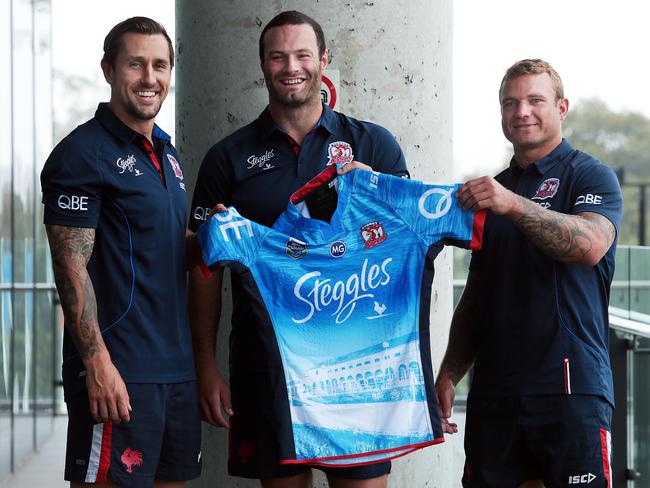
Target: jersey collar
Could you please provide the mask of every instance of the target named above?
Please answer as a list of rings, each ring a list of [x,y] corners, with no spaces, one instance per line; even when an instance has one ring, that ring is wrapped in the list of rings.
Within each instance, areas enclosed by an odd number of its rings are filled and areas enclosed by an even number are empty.
[[[286,131],[276,124],[271,115],[269,106],[267,106],[257,119],[260,134],[262,138],[267,139],[276,131],[286,134]],[[320,127],[324,128],[326,130],[331,134],[335,133],[338,126],[338,120],[335,113],[326,104],[322,104],[323,110],[321,116],[315,126],[311,130],[310,132]]]
[[[328,241],[332,237],[345,231],[345,227],[343,221],[350,194],[353,172],[342,175],[336,175],[336,166],[332,164],[292,195],[286,211],[282,213],[273,226],[275,230],[292,235],[297,238],[304,238],[310,242]],[[296,205],[305,196],[312,190],[320,185],[331,180],[335,174],[338,181],[337,189],[338,193],[338,200],[337,207],[329,223],[321,220],[305,217]]]
[[[543,175],[547,172],[559,162],[565,158],[568,154],[574,150],[568,141],[564,137],[560,144],[545,157],[535,162],[531,166],[537,170],[539,174]],[[513,156],[510,163],[510,168],[519,174],[525,171],[518,164]]]
[[[107,102],[99,103],[95,116],[102,126],[108,131],[124,143],[128,144],[133,143],[136,138],[143,136],[129,127],[120,120],[109,108]],[[154,125],[152,135],[154,138],[159,139],[166,143],[172,138],[155,124]]]

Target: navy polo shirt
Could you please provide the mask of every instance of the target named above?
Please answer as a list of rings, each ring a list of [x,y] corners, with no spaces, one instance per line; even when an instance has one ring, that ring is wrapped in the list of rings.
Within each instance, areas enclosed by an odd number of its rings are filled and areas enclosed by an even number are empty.
[[[474,370],[471,395],[490,396],[513,396],[559,394],[598,394],[614,404],[612,377],[608,349],[608,306],[610,286],[614,272],[616,242],[595,267],[562,263],[544,255],[508,218],[488,213],[485,226],[482,249],[474,254],[469,268],[480,271],[480,321],[476,324],[480,347]],[[604,215],[618,230],[622,211],[622,196],[616,176],[611,169],[589,155],[574,148],[564,139],[548,156],[523,169],[513,160],[510,167],[495,178],[505,187],[545,208],[567,214],[590,212]]]
[[[186,249],[185,238],[187,202],[181,161],[167,134],[154,125],[153,133],[154,145],[145,145],[145,138],[122,123],[105,104],[100,104],[94,118],[78,127],[57,145],[46,162],[41,175],[45,224],[96,229],[93,252],[87,267],[96,295],[99,326],[113,362],[125,381],[144,383],[170,383],[190,380],[195,377],[186,307]],[[67,399],[85,384],[83,366],[67,329],[64,334],[63,376]],[[152,161],[158,160],[162,177]]]
[[[372,123],[358,120],[333,111],[323,103],[323,113],[318,123],[307,135],[299,148],[280,127],[275,124],[267,107],[257,119],[214,145],[207,153],[201,165],[193,198],[189,227],[194,231],[206,220],[211,208],[218,203],[236,207],[242,216],[266,226],[271,227],[280,214],[285,210],[291,194],[318,174],[329,164],[353,159],[369,165],[379,172],[409,177],[404,156],[394,137],[387,129]]]
[[[370,165],[375,171],[408,177],[404,155],[392,134],[384,128],[372,123],[357,120],[334,111],[323,104],[323,113],[317,124],[306,136],[300,148],[281,128],[275,124],[267,107],[257,119],[219,142],[208,151],[201,165],[193,198],[189,228],[195,231],[207,218],[211,208],[218,203],[236,207],[240,215],[270,228],[287,206],[291,195],[323,170],[327,165],[355,160]],[[275,342],[275,337],[269,335],[269,329],[261,326],[266,321],[266,310],[259,300],[257,290],[248,288],[237,275],[232,274],[233,296],[232,332],[230,338],[230,368],[232,387],[241,372],[262,371],[278,368],[278,377],[282,377],[279,350],[268,345]]]

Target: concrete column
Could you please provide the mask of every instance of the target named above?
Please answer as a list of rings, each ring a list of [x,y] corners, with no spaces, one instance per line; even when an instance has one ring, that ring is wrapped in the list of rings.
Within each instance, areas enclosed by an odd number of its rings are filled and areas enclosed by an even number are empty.
[[[405,153],[413,179],[449,182],[452,171],[452,0],[393,0],[316,2],[308,0],[258,2],[251,0],[196,0],[192,2],[176,0],[178,64],[176,70],[177,146],[187,166],[188,196],[192,190],[200,162],[207,149],[218,140],[256,118],[268,101],[258,57],[258,40],[263,25],[282,10],[297,9],[313,17],[322,25],[332,57],[328,70],[338,70],[338,110],[358,118],[379,123],[395,134]],[[463,458],[461,433],[441,444],[394,461],[390,484],[394,487],[459,486]],[[431,329],[433,363],[436,371],[446,345],[452,305],[451,253],[445,250],[436,260],[436,275],[432,300]],[[256,483],[226,476],[225,460],[227,456],[226,431],[211,428],[204,428],[204,475],[193,486],[253,487]],[[221,320],[218,351],[220,369],[227,371],[229,320]],[[323,477],[316,475],[315,486],[326,486]],[[231,311],[224,310],[227,319]]]

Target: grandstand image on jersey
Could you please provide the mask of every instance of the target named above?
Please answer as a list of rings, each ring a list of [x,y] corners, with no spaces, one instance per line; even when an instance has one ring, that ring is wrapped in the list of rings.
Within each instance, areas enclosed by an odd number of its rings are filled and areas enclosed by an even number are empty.
[[[434,257],[448,244],[474,249],[480,248],[485,212],[464,211],[458,206],[455,195],[458,185],[431,184],[360,170],[338,175],[332,165],[293,195],[290,204],[271,229],[241,217],[234,207],[214,216],[199,229],[198,237],[205,271],[227,265],[259,293],[259,316],[265,319],[275,343],[268,346],[279,350],[285,382],[277,396],[283,399],[278,416],[290,419],[278,435],[284,465],[297,463],[345,466],[384,461],[444,440],[436,405],[430,352],[429,317]],[[335,211],[327,216],[311,204],[315,195],[320,203],[334,187]]]

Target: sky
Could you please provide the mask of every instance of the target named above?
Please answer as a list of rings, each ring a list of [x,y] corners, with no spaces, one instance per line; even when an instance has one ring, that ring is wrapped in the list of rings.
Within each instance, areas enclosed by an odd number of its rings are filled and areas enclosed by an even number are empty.
[[[453,0],[453,114],[454,136],[454,177],[459,180],[471,175],[496,173],[503,167],[509,154],[509,146],[501,131],[498,98],[498,88],[505,70],[516,61],[523,58],[540,57],[550,62],[561,75],[571,107],[586,98],[599,97],[613,110],[640,112],[650,118],[650,98],[646,95],[650,84],[650,69],[643,55],[650,44],[650,30],[647,25],[650,14],[650,2],[638,0],[546,0],[542,3],[519,0]],[[103,38],[111,27],[128,16],[149,15],[162,22],[174,40],[174,0],[113,0],[109,2],[94,0],[79,1],[52,0],[53,26],[53,64],[55,69],[95,80],[104,92],[95,93],[95,100],[83,102],[94,106],[99,99],[108,100],[108,86],[102,81],[99,63]],[[156,121],[166,130],[173,133],[173,103],[167,102]]]
[[[129,17],[141,15],[151,17],[162,23],[173,41],[175,41],[174,0],[113,0],[109,1],[99,0],[51,0],[52,10],[52,61],[55,74],[55,120],[57,109],[66,111],[69,103],[74,103],[76,109],[80,105],[88,110],[86,119],[93,115],[98,102],[110,100],[110,86],[104,81],[100,66],[100,62],[103,51],[103,42],[106,35],[114,25]],[[92,99],[79,99],[60,92],[62,88],[56,80],[57,73],[82,77],[95,82],[98,89],[89,95]],[[156,123],[173,137],[174,134],[174,103],[168,97],[156,119]],[[57,108],[57,100],[61,101]]]
[[[650,2],[634,0],[546,0],[542,3],[522,0],[454,0],[454,110],[454,174],[457,178],[469,175],[496,173],[505,166],[509,146],[501,131],[498,92],[503,73],[517,60],[527,58],[541,58],[551,63],[560,74],[570,103],[569,119],[572,105],[578,105],[581,99],[599,97],[613,110],[640,112],[650,118],[650,70],[645,53],[650,45]]]

